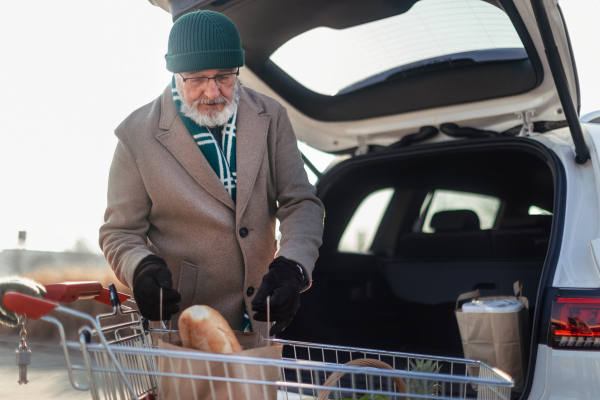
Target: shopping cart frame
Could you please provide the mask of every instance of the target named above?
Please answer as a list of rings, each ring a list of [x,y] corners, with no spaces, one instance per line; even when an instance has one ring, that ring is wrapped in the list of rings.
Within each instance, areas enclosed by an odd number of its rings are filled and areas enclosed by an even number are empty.
[[[158,349],[152,338],[152,333],[163,335],[169,332],[164,325],[159,329],[149,328],[148,323],[140,317],[138,312],[122,304],[129,297],[118,293],[113,284],[107,289],[102,288],[93,298],[113,307],[112,313],[104,313],[94,317],[47,300],[42,300],[14,292],[7,293],[3,300],[5,307],[28,318],[45,320],[57,326],[71,384],[76,390],[89,390],[94,400],[107,399],[156,399],[160,392],[159,379],[188,379],[196,381],[207,380],[211,386],[223,382],[228,385],[242,384],[269,387],[275,386],[287,394],[298,392],[301,397],[308,394],[316,398],[321,391],[332,390],[335,398],[350,392],[353,398],[366,394],[376,394],[386,396],[390,399],[444,399],[467,398],[467,385],[478,386],[477,398],[508,400],[514,383],[509,376],[478,361],[473,360],[329,345],[277,339],[270,339],[271,343],[286,346],[293,351],[294,359],[274,359],[254,358],[232,355]],[[166,360],[183,359],[189,365],[194,362],[236,364],[257,368],[277,368],[281,379],[272,381],[221,376],[187,374],[183,373],[159,371],[157,367],[161,358]],[[450,365],[450,374],[435,373],[396,369],[398,360],[405,360],[405,364],[410,365],[411,360],[429,360]],[[441,388],[441,394],[398,393],[392,382],[396,377],[408,382],[434,383]],[[79,341],[67,341],[64,327],[58,318],[47,315],[50,311],[75,316],[87,322],[78,329]],[[342,365],[346,359],[366,358],[387,361],[393,369],[388,370]],[[335,373],[350,376],[350,384],[343,387],[340,380],[337,387],[325,386],[325,379]],[[79,365],[72,363],[69,351],[80,350],[85,364]],[[86,372],[87,385],[77,381],[75,371]],[[102,323],[117,317],[129,317],[129,321],[110,324]],[[479,377],[470,376],[467,372],[469,367],[479,368]],[[298,356],[299,351],[305,351],[308,356],[307,361]],[[454,375],[459,366],[464,367],[464,374]],[[295,374],[296,380],[289,380],[285,377]],[[326,354],[335,354],[335,362],[328,362],[333,357]],[[114,339],[107,339],[108,334],[114,335]],[[48,300],[64,301],[55,297]],[[364,383],[356,378],[364,377]],[[126,329],[130,334],[122,335]],[[83,296],[73,296],[77,300]],[[454,384],[459,388],[457,393]]]

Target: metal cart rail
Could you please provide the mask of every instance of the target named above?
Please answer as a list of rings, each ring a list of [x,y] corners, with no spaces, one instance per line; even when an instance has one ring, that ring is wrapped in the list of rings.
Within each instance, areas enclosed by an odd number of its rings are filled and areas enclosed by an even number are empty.
[[[6,293],[3,299],[5,307],[28,318],[44,320],[58,326],[70,381],[76,390],[89,390],[92,399],[120,400],[223,399],[235,400],[278,399],[388,399],[476,399],[509,400],[513,384],[512,379],[501,371],[474,360],[440,357],[271,339],[270,344],[283,346],[283,359],[276,359],[159,349],[152,336],[168,334],[166,328],[152,330],[138,312],[122,304],[129,297],[117,292],[112,284],[107,290],[97,283],[65,283],[60,290],[47,285],[48,295],[43,299],[38,299],[15,292]],[[113,312],[94,317],[57,304],[57,302],[74,301],[82,298],[92,298],[113,306]],[[47,315],[50,311],[80,317],[83,323],[79,331],[79,341],[67,341],[65,331],[60,319]],[[79,353],[84,363],[74,364],[71,355],[74,351]],[[167,396],[162,391],[168,381],[176,389]]]

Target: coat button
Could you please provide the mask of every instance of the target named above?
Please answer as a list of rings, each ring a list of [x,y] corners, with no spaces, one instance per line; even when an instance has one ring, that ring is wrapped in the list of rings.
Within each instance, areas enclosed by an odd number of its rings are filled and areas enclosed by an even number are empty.
[[[252,287],[248,287],[247,291],[247,295],[248,297],[252,296],[254,292],[254,288]]]
[[[247,237],[249,232],[247,228],[241,228],[239,231],[239,233],[240,237],[244,238]]]

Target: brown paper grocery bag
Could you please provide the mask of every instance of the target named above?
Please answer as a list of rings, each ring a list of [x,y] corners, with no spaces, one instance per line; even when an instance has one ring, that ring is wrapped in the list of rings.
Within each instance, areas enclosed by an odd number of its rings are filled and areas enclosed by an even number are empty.
[[[206,379],[196,379],[159,376],[158,381],[158,400],[210,400],[253,400],[258,399],[273,400],[277,399],[277,386],[271,385],[236,383]],[[220,362],[167,357],[160,356],[158,362],[158,371],[162,372],[242,379],[247,379],[273,382],[279,380],[279,367],[263,366],[249,364]],[[244,350],[235,356],[281,359],[282,355],[282,346],[265,340],[259,333],[248,333],[233,331]],[[171,334],[165,334],[159,341],[159,349],[183,351],[194,353],[204,353],[195,349],[183,348],[178,331]]]
[[[492,367],[498,368],[514,378],[514,391],[521,392],[524,388],[525,371],[527,370],[529,328],[528,323],[528,312],[529,304],[527,298],[521,296],[522,282],[518,281],[514,283],[515,296],[504,296],[479,298],[479,291],[471,292],[460,295],[458,299],[455,312],[460,332],[464,354],[464,358],[478,360]],[[508,313],[464,313],[458,307],[459,301],[475,297],[482,300],[520,299],[523,308],[518,312]],[[479,376],[478,368],[470,368],[468,373],[472,376]]]

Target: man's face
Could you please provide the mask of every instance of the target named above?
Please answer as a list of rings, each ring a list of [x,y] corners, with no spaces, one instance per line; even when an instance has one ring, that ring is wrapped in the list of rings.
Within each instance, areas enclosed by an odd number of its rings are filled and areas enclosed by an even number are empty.
[[[211,79],[204,83],[198,83],[198,81],[193,79],[188,80],[181,85],[183,92],[184,101],[190,106],[195,108],[202,114],[208,116],[213,116],[219,114],[226,108],[227,104],[232,102],[236,85],[236,75],[223,75],[237,72],[237,68],[233,69],[214,69],[191,73],[183,73],[179,74],[185,79],[202,77],[211,78],[221,76],[216,79]]]

